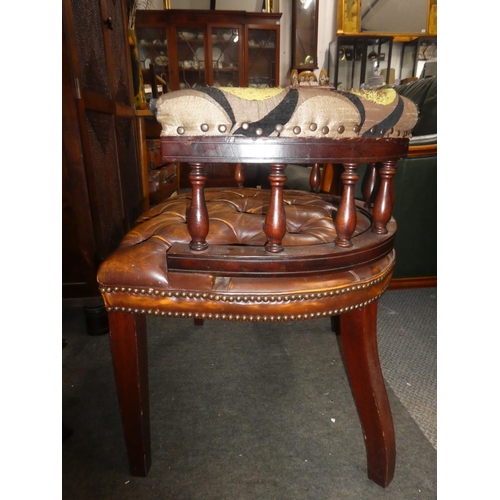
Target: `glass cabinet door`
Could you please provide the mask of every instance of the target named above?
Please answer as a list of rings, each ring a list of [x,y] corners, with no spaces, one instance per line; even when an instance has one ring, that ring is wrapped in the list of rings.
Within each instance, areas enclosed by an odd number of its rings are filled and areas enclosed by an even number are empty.
[[[394,69],[391,70],[390,65],[392,54],[392,38],[381,38],[379,39],[369,40],[365,42],[363,49],[363,55],[366,61],[366,65],[364,75],[364,79],[360,80],[360,85],[364,84],[369,87],[377,87],[382,85],[394,83]]]
[[[276,75],[277,36],[277,31],[270,29],[248,29],[247,51],[248,57],[248,87],[260,88],[273,87],[277,86]]]
[[[176,31],[177,41],[177,53],[179,84],[180,88],[193,88],[206,85],[205,36],[203,28],[182,28],[178,27]]]
[[[334,80],[334,87],[341,89],[358,89],[362,87],[368,87],[372,88],[381,86],[387,83],[393,83],[394,79],[394,71],[390,70],[390,66],[392,54],[392,37],[387,37],[374,39],[363,37],[348,37],[338,36],[338,42]]]
[[[401,61],[401,79],[412,77],[420,77],[424,65],[426,61],[437,57],[437,37],[418,37],[416,39],[406,43],[403,46]]]
[[[169,85],[169,64],[167,46],[167,38],[166,29],[158,28],[136,28],[136,33],[140,65],[142,69],[146,96],[148,100],[153,96],[155,91],[157,96],[168,91]],[[154,86],[153,80],[156,80],[156,89],[152,87]]]
[[[240,87],[240,73],[241,41],[240,39],[241,31],[240,27],[212,27],[210,30],[211,41],[213,86],[218,87]]]
[[[339,43],[334,85],[338,89],[344,89],[348,90],[355,87],[355,82],[359,82],[361,66],[355,62],[357,58],[359,61],[359,50],[356,54],[357,47],[355,43],[345,40]]]

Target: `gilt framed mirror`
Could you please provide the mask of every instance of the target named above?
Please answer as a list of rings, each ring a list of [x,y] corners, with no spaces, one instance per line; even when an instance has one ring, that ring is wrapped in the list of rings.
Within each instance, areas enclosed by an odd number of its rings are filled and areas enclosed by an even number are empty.
[[[337,9],[337,34],[373,34],[397,36],[414,36],[437,35],[437,0],[338,0]]]

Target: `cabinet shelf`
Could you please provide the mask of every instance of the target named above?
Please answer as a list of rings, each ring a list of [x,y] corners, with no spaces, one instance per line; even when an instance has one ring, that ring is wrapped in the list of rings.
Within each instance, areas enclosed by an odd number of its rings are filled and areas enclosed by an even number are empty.
[[[164,91],[177,90],[186,85],[199,86],[230,85],[236,87],[244,87],[262,78],[267,78],[268,86],[276,84],[279,80],[279,49],[281,13],[256,13],[241,11],[212,11],[167,9],[168,10],[140,10],[136,12],[135,28],[142,68],[146,71],[146,59],[154,63],[156,72],[160,68],[169,77]],[[157,65],[155,60],[158,56],[168,58],[168,64]],[[185,61],[192,62],[199,67],[184,67]],[[212,61],[225,63],[223,67],[213,67]],[[166,39],[168,43],[152,43]],[[203,57],[197,56],[198,51],[203,53]],[[231,62],[235,67],[228,67]],[[208,63],[203,65],[203,59]]]

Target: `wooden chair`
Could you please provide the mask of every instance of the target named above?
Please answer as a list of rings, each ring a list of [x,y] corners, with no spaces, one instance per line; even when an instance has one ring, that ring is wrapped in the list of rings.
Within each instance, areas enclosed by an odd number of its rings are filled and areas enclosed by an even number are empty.
[[[390,213],[394,200],[393,180],[397,160],[406,155],[410,132],[417,120],[417,110],[410,100],[392,94],[392,88],[367,95],[305,88],[267,89],[207,89],[171,92],[159,98],[157,119],[162,123],[162,154],[165,161],[190,163],[191,193],[174,197],[144,213],[113,254],[99,268],[98,281],[108,311],[113,362],[131,474],[145,477],[151,465],[146,334],[146,316],[193,318],[195,323],[211,320],[282,322],[328,317],[338,320],[346,367],[365,438],[368,477],[385,488],[392,480],[395,466],[395,439],[391,413],[378,358],[376,335],[378,299],[389,284],[395,260],[393,245],[397,226]],[[271,163],[270,190],[246,188],[205,188],[204,163],[238,163]],[[293,162],[313,162],[312,192],[283,190],[285,164]],[[318,194],[320,164],[343,163],[341,196]],[[358,177],[356,169],[359,162],[373,163],[366,192],[367,204],[354,200],[354,190]]]

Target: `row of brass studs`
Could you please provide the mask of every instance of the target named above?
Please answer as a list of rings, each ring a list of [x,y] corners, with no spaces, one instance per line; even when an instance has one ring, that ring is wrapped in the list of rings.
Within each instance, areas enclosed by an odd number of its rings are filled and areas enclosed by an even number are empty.
[[[275,316],[271,315],[249,315],[208,313],[176,312],[169,311],[167,312],[156,309],[140,309],[127,307],[113,306],[106,308],[108,312],[124,312],[138,314],[144,314],[164,317],[185,318],[210,319],[220,320],[237,321],[271,322],[280,321],[288,321],[305,320],[337,315],[360,308],[365,307],[376,300],[380,298],[386,287],[381,293],[374,297],[361,303],[343,308],[329,310],[324,312],[308,313],[293,315],[279,315]]]
[[[380,130],[380,135],[382,136],[386,134],[393,135],[394,131],[394,127],[391,127],[388,131]],[[220,133],[225,133],[227,129],[226,125],[221,124],[217,128]],[[336,132],[340,135],[344,133],[345,129],[344,125],[339,125]],[[178,135],[185,135],[185,128],[180,125],[177,129]],[[300,126],[295,126],[292,132],[296,135],[300,134],[302,130]],[[321,131],[325,136],[330,132],[330,128],[327,126],[323,126]],[[200,126],[200,129],[204,132],[208,132],[210,127],[205,123]],[[309,126],[309,130],[314,132],[318,127],[316,123],[311,123]],[[284,129],[283,125],[277,124],[274,129],[279,133]],[[263,128],[257,128],[254,133],[258,136],[263,135]],[[359,133],[361,129],[361,125],[356,125],[352,128],[355,133]],[[242,123],[241,129],[245,130],[249,130],[249,123]],[[403,131],[403,137],[406,137],[410,135],[410,131]],[[373,135],[376,131],[376,127],[375,126],[370,129],[370,131]],[[401,131],[397,129],[397,137],[401,137]]]
[[[154,295],[162,297],[174,297],[202,299],[207,299],[215,301],[232,302],[273,302],[313,300],[329,297],[367,288],[376,284],[382,281],[390,271],[392,267],[381,276],[367,283],[349,286],[345,288],[323,292],[298,294],[293,295],[263,296],[256,295],[244,296],[230,296],[211,293],[206,292],[202,293],[198,292],[175,292],[154,290],[153,288],[143,289],[127,287],[112,287],[100,288],[100,293],[111,293],[115,292],[130,293],[142,295]]]

